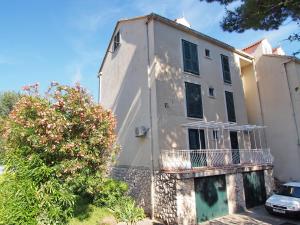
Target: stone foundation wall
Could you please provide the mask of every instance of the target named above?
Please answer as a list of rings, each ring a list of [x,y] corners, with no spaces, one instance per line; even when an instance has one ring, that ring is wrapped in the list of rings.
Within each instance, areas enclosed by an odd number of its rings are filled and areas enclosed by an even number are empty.
[[[128,183],[129,189],[129,195],[133,197],[136,201],[139,206],[144,208],[146,214],[150,216],[152,211],[151,190],[151,172],[149,168],[143,167],[129,167],[123,166],[121,167],[115,167],[111,168],[111,170],[110,174],[112,178],[119,180],[124,181]]]
[[[227,174],[226,177],[226,184],[227,190],[228,204],[229,214],[240,212],[246,209],[245,199],[244,190],[243,178],[242,173],[237,173],[235,174]]]
[[[267,197],[268,197],[272,194],[274,189],[275,189],[275,186],[273,174],[273,169],[266,169],[268,170],[264,170],[264,178],[265,182],[266,192]]]
[[[170,225],[174,225],[178,224],[177,219],[177,205],[176,196],[177,192],[176,187],[176,183],[177,181],[174,175],[165,173],[161,173],[157,172],[154,177],[154,218],[166,224]]]

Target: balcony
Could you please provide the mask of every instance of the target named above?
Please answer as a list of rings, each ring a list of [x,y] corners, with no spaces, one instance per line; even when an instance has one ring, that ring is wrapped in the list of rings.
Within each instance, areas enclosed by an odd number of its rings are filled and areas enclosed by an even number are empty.
[[[270,149],[203,149],[201,150],[166,150],[162,151],[160,160],[161,162],[161,169],[164,171],[182,171],[202,169],[221,168],[235,167],[242,166],[272,165],[273,161],[273,158],[270,152]]]

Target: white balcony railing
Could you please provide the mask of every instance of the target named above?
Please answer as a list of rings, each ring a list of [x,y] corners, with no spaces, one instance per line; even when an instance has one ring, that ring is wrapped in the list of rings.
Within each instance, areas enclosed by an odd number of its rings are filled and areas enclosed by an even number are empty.
[[[230,166],[253,165],[271,165],[273,162],[273,158],[270,152],[270,149],[240,149],[236,150],[228,149],[203,149],[201,150],[166,150],[162,151],[161,156],[161,169],[164,170],[176,171],[181,170],[189,170],[199,168],[217,168]]]

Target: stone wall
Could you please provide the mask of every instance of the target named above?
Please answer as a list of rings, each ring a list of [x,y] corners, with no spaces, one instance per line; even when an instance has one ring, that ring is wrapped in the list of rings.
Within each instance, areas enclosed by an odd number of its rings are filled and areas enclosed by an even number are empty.
[[[150,216],[152,211],[151,180],[151,172],[149,168],[143,167],[135,167],[117,166],[119,167],[115,167],[111,168],[111,170],[110,174],[112,178],[119,180],[124,181],[128,183],[129,189],[129,195],[131,195],[136,201],[139,206],[144,208],[145,212],[148,216]]]
[[[266,192],[267,197],[269,197],[272,193],[275,188],[273,173],[273,169],[266,169],[268,170],[264,170],[264,178],[265,182]]]
[[[176,192],[177,194],[176,187],[176,183],[177,181],[174,175],[165,173],[161,173],[157,172],[154,177],[154,193],[155,191],[154,198],[154,218],[166,224],[170,225],[174,225],[178,224],[177,219],[177,209]]]
[[[229,214],[240,212],[246,209],[245,199],[244,190],[243,178],[242,173],[237,173],[235,174],[227,174],[226,177],[226,182],[227,192],[228,202]]]
[[[189,178],[191,179],[185,179],[177,180],[177,185],[176,183],[177,189],[177,206],[178,224],[183,225],[187,225],[196,224],[196,208],[195,195],[194,178]]]

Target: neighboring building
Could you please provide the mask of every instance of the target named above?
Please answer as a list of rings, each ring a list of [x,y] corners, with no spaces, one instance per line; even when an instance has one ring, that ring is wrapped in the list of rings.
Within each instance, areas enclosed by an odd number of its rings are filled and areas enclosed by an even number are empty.
[[[246,101],[249,109],[248,113],[250,116],[249,122],[257,124],[265,124],[268,128],[266,132],[266,136],[267,142],[271,149],[274,157],[274,176],[282,181],[300,180],[300,100],[300,60],[294,57],[284,56],[284,51],[280,48],[273,49],[267,40],[265,39],[255,43],[244,49],[244,51],[255,56],[255,61],[256,79],[245,83],[245,89],[258,89],[256,100],[252,95],[252,101]]]
[[[272,166],[272,158],[263,138],[263,126],[249,125],[244,93],[242,77],[246,76],[250,79],[255,79],[253,57],[226,44],[189,28],[188,22],[184,19],[180,19],[175,22],[155,14],[119,21],[116,26],[99,71],[101,91],[101,104],[115,113],[118,123],[117,127],[118,139],[122,149],[116,165],[111,172],[113,177],[127,181],[130,188],[130,192],[145,209],[148,214],[167,224],[194,224],[263,203],[266,197],[273,189]]]

